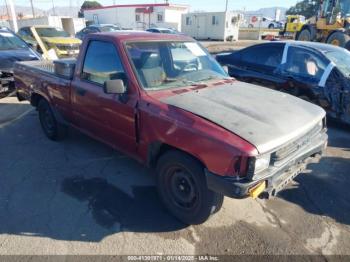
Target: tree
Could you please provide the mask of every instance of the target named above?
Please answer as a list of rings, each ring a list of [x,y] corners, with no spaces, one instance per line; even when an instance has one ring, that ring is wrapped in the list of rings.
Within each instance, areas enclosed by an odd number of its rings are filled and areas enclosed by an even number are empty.
[[[288,9],[286,13],[288,15],[302,15],[306,17],[307,18],[309,18],[313,16],[316,16],[318,11],[319,11],[321,3],[321,0],[312,0],[314,1],[308,0],[303,0],[299,2],[294,6]]]
[[[99,2],[95,1],[84,1],[78,14],[78,17],[84,17],[84,11],[83,13],[84,9],[86,9],[95,8],[102,7],[102,6]]]

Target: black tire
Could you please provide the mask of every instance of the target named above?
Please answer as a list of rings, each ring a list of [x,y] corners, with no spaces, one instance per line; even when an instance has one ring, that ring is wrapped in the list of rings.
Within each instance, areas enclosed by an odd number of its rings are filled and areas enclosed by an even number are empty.
[[[254,28],[254,25],[253,24],[249,24],[248,27],[249,28]]]
[[[350,51],[350,41],[348,41],[345,46],[346,49]]]
[[[307,28],[302,29],[297,35],[296,38],[297,41],[310,41],[312,40],[312,36],[311,31]]]
[[[41,99],[39,102],[38,106],[39,118],[41,125],[45,135],[51,140],[56,141],[60,140],[64,138],[66,134],[66,127],[58,122],[49,104],[45,99]]]
[[[336,46],[345,47],[346,45],[350,40],[350,36],[342,32],[334,32],[328,37],[326,42],[329,44],[335,45]]]
[[[274,24],[271,24],[267,27],[270,29],[274,29],[275,28]]]
[[[223,203],[224,195],[208,190],[203,166],[194,158],[184,153],[173,150],[167,152],[159,158],[157,166],[157,186],[159,195],[167,209],[177,218],[184,223],[190,225],[194,225],[203,223],[213,214],[219,211]]]

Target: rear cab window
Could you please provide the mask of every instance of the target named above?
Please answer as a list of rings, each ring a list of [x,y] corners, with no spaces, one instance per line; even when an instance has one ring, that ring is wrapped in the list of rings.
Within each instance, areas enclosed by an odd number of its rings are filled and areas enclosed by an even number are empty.
[[[92,82],[99,85],[104,85],[105,81],[110,80],[119,79],[121,75],[125,72],[123,68],[121,60],[117,50],[113,43],[101,41],[93,40],[89,44],[86,53],[84,61],[81,79],[87,81]]]

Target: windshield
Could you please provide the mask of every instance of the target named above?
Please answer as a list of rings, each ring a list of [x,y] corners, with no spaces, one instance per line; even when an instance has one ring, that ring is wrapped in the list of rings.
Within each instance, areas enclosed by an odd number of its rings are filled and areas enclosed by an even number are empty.
[[[115,26],[102,26],[104,27],[100,27],[100,30],[103,32],[110,32],[119,31],[120,29],[119,27]]]
[[[162,89],[185,86],[202,82],[207,80],[216,79],[223,79],[228,77],[226,73],[220,65],[216,62],[214,58],[205,51],[200,45],[195,42],[145,42],[141,43],[127,43],[127,50],[131,59],[139,79],[145,89]]]
[[[47,27],[49,28],[36,28],[36,30],[39,36],[44,37],[69,37],[69,34],[63,30],[59,28],[53,28]]]
[[[6,50],[19,49],[23,49],[27,48],[27,45],[25,43],[25,42],[15,35],[9,32],[0,32],[0,50]]]
[[[350,76],[350,52],[345,49],[339,49],[341,50],[334,51],[330,51],[324,54],[328,57],[327,58],[331,60],[344,75],[348,77]]]

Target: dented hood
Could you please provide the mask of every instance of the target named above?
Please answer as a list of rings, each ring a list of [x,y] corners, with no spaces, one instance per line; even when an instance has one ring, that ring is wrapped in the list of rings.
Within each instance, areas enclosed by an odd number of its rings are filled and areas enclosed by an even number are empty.
[[[257,148],[260,153],[266,153],[300,136],[309,130],[325,117],[325,111],[320,107],[290,95],[265,88],[241,82],[235,81],[233,83],[191,91],[160,99],[165,103],[183,109],[208,120],[228,130],[249,142]]]

